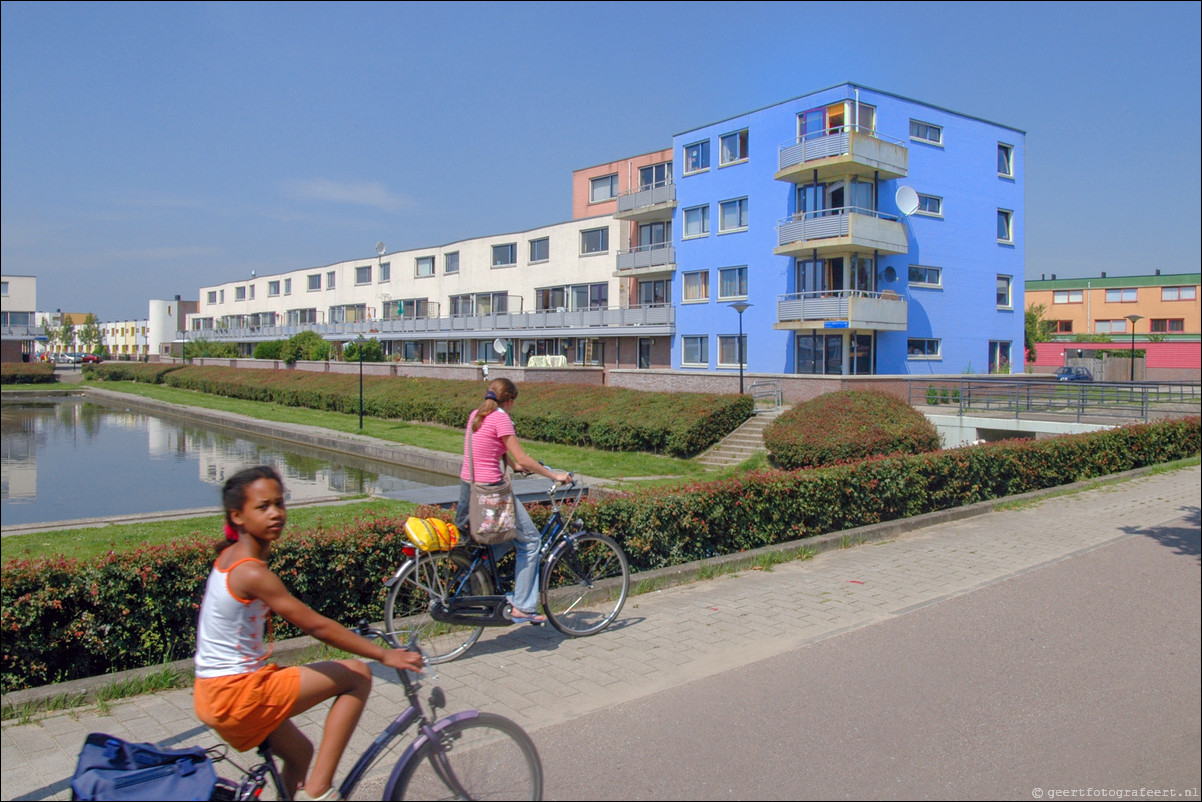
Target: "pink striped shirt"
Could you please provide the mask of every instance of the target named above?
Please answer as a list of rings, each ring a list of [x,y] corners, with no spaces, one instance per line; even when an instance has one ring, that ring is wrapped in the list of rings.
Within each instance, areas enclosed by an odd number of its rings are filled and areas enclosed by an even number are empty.
[[[477,410],[471,413],[464,439],[463,462],[460,478],[469,482],[473,481],[471,466],[468,462],[468,435],[472,437],[472,447],[475,465],[475,483],[493,483],[501,481],[503,476],[499,463],[507,450],[502,438],[516,434],[511,418],[503,409],[498,408],[485,417],[478,431],[472,432],[471,425],[477,414]]]

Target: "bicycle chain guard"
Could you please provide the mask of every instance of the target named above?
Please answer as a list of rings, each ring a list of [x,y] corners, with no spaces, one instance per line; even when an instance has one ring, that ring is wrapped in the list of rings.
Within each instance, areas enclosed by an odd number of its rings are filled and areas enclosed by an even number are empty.
[[[436,599],[431,602],[429,610],[431,617],[437,622],[473,626],[507,626],[514,623],[503,615],[509,602],[505,596],[466,596],[452,599],[448,605]]]

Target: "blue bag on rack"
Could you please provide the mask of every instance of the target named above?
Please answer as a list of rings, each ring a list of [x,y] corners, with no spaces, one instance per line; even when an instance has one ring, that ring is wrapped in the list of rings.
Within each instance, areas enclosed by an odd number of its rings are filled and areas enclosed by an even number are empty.
[[[92,733],[87,736],[71,781],[73,799],[84,800],[209,800],[217,780],[212,761],[201,747],[195,747],[175,750],[163,749],[149,743],[133,743],[102,733]]]

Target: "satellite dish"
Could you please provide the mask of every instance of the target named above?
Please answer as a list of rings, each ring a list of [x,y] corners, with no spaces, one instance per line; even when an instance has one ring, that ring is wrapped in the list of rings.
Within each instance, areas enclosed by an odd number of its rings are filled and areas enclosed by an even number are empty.
[[[385,251],[385,244],[381,241],[376,243],[375,248],[376,253],[380,256],[384,255]]]
[[[918,195],[914,189],[904,185],[898,188],[895,198],[899,210],[902,215],[908,216],[914,213],[918,209],[919,203]]]
[[[507,351],[507,346],[504,340],[500,338],[496,338],[493,342],[494,351],[503,356]]]

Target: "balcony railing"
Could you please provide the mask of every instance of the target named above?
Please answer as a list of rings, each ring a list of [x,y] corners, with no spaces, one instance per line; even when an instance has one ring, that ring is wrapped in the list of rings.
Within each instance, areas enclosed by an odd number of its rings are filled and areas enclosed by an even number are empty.
[[[799,166],[826,159],[845,157],[875,171],[880,171],[884,177],[898,177],[906,175],[908,166],[908,152],[904,143],[882,136],[874,131],[853,126],[839,128],[806,135],[780,145],[778,157],[778,169],[783,172]],[[783,179],[789,176],[777,175]]]
[[[629,212],[644,208],[661,204],[674,203],[676,200],[675,183],[670,179],[630,190],[618,197],[617,213]]]
[[[778,222],[778,243],[781,247],[824,240],[849,239],[868,247],[895,253],[905,253],[908,248],[905,231],[897,216],[884,214],[874,210],[860,207],[843,207],[816,211],[799,213]]]
[[[675,255],[674,246],[669,243],[662,243],[621,250],[617,253],[617,267],[618,271],[658,267],[675,264]]]
[[[907,326],[908,303],[891,291],[875,292],[849,289],[786,294],[779,297],[777,319],[782,328],[801,328],[793,324],[842,324],[828,327],[877,330],[904,330]]]
[[[593,308],[577,310],[563,309],[481,315],[360,321],[352,323],[321,324],[192,330],[176,334],[178,340],[264,341],[289,338],[303,331],[314,331],[329,340],[348,340],[360,334],[369,337],[400,340],[408,335],[426,339],[436,336],[461,337],[475,335],[493,337],[495,332],[537,332],[556,329],[625,329],[636,330],[649,327],[674,327],[674,307],[667,305],[623,308]],[[593,335],[593,331],[580,331],[579,336]]]
[[[16,325],[5,325],[0,328],[0,335],[6,340],[27,340],[45,338],[45,331],[43,327],[39,326],[23,325],[18,324]]]

